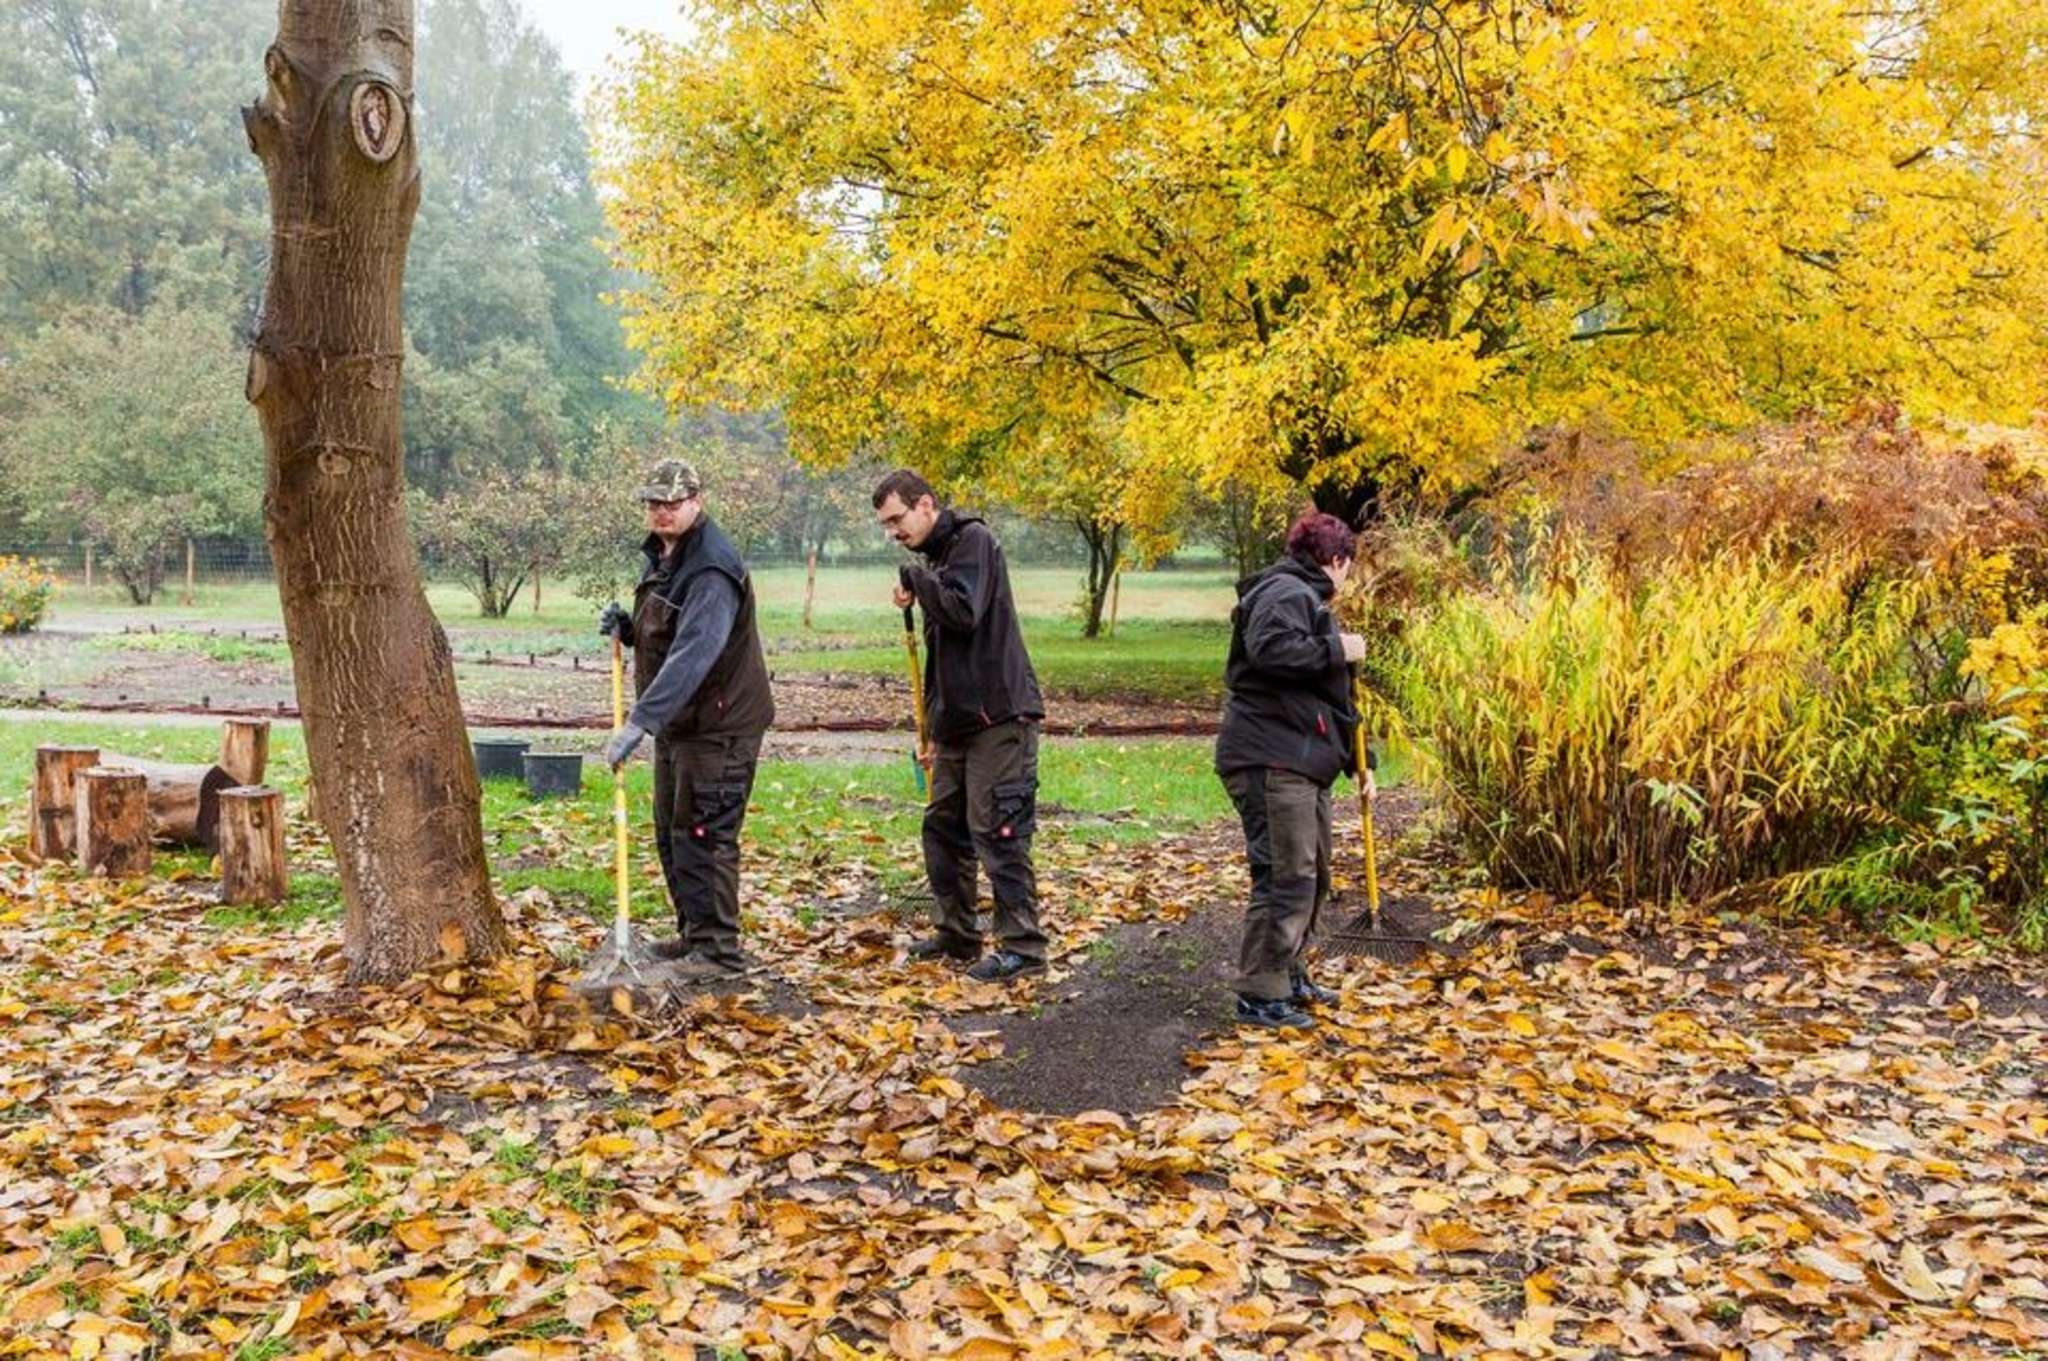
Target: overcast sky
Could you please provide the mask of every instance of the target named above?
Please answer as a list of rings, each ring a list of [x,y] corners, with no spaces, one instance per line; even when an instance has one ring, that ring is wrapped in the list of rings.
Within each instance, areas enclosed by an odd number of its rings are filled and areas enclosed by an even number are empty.
[[[603,74],[611,57],[624,49],[618,30],[647,30],[669,36],[681,36],[685,29],[680,0],[518,0],[537,27],[555,43],[569,68],[579,77],[579,92],[587,92],[592,81]]]

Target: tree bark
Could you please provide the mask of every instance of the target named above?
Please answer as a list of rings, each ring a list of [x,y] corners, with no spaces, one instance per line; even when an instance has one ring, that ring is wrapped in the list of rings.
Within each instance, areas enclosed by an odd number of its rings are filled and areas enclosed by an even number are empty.
[[[69,860],[75,853],[77,844],[75,826],[75,783],[79,772],[99,763],[99,749],[85,746],[38,745],[30,801],[30,849],[33,854],[45,860]]]
[[[344,952],[351,981],[395,981],[441,956],[443,929],[457,927],[472,958],[500,953],[508,940],[490,885],[480,818],[480,790],[465,734],[448,642],[427,604],[403,509],[401,290],[407,245],[419,198],[413,95],[414,12],[411,0],[279,0],[277,37],[264,57],[267,88],[243,116],[251,146],[265,167],[272,213],[271,268],[247,379],[266,445],[265,530],[276,568],[311,769],[345,893]]]
[[[1086,586],[1087,604],[1083,638],[1097,638],[1102,630],[1104,608],[1112,581],[1115,577],[1121,553],[1122,527],[1120,523],[1106,525],[1089,517],[1078,517],[1075,521],[1090,551]]]
[[[231,718],[224,721],[219,766],[228,773],[236,785],[249,786],[262,785],[266,773],[270,725],[269,720]]]
[[[127,878],[145,876],[153,863],[146,778],[140,771],[95,765],[77,773],[74,814],[77,828],[80,872],[93,877]]]
[[[182,605],[189,607],[194,603],[196,570],[196,547],[193,539],[189,537],[185,540],[185,572]]]
[[[221,794],[220,851],[222,870],[220,901],[225,904],[274,904],[284,900],[288,887],[288,880],[281,795],[275,790],[258,785],[228,789]]]

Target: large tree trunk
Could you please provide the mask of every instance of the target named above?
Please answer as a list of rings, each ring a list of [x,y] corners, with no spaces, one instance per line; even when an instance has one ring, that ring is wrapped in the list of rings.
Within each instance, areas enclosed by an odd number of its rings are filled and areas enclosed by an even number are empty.
[[[251,146],[266,167],[273,221],[271,270],[247,380],[267,444],[266,533],[276,568],[312,774],[345,889],[344,948],[352,981],[396,980],[440,956],[445,931],[457,927],[472,957],[499,953],[508,939],[490,888],[480,820],[480,791],[467,742],[446,637],[427,605],[403,510],[401,282],[419,191],[412,99],[414,16],[412,0],[280,0],[277,38],[265,55],[266,91],[243,115]]]

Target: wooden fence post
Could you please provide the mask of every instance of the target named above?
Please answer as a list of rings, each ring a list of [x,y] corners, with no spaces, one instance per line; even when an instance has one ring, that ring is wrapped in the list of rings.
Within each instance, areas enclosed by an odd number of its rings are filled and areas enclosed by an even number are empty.
[[[808,551],[805,592],[801,626],[806,630],[813,628],[813,615],[818,562],[818,550],[814,547]]]

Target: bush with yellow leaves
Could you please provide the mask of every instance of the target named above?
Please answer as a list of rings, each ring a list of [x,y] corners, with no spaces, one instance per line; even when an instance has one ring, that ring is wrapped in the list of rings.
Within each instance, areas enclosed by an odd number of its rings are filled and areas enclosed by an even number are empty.
[[[26,632],[37,626],[45,616],[56,585],[56,577],[35,560],[13,556],[0,556],[0,634]]]
[[[1409,528],[1386,532],[1366,552],[1374,674],[1444,798],[1463,848],[1500,882],[1625,901],[1702,903],[1745,895],[1882,924],[1905,936],[2003,931],[2028,948],[2048,948],[2048,593],[2038,555],[2040,485],[2003,482],[1995,461],[1972,468],[1894,431],[1760,439],[1751,465],[1738,456],[1694,473],[1691,488],[1658,481],[1637,514],[1616,503],[1606,478],[1596,516],[1558,495],[1485,516],[1461,542]],[[1831,484],[1854,513],[1800,488],[1798,460],[1851,474]],[[1944,506],[1892,492],[1939,483],[1957,494]],[[1453,564],[1418,569],[1433,538]],[[1749,524],[1756,533],[1710,533],[1713,524]],[[1753,504],[1784,489],[1782,507]]]

